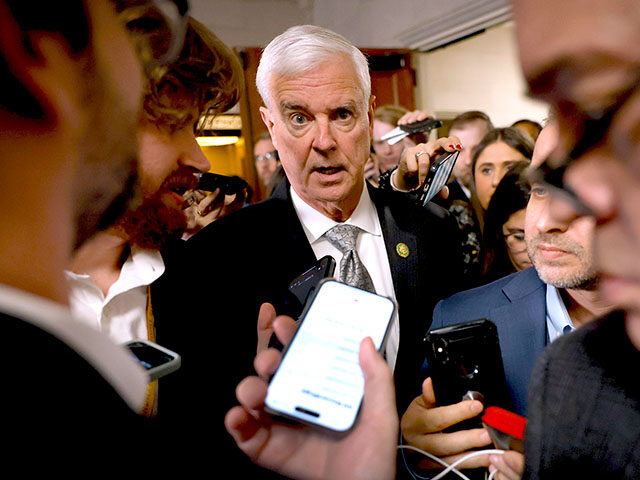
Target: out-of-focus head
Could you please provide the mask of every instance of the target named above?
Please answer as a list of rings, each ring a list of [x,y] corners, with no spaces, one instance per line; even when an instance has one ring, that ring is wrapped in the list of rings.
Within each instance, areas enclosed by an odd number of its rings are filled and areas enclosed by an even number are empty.
[[[550,167],[567,166],[564,175],[558,175],[595,217],[595,255],[602,277],[600,292],[608,302],[625,308],[636,316],[640,315],[640,162],[638,155],[640,139],[635,133],[640,126],[640,97],[638,89],[640,72],[640,4],[633,0],[617,0],[602,2],[595,0],[554,2],[550,0],[517,0],[514,6],[521,63],[531,94],[547,102],[554,108],[559,133],[558,146],[550,162]],[[551,210],[556,221],[567,223],[580,211],[580,205],[565,201],[570,195],[557,194],[551,189]]]
[[[471,166],[471,162],[474,148],[488,132],[494,128],[489,117],[484,112],[478,111],[469,111],[461,114],[454,118],[450,126],[449,134],[459,138],[461,142],[462,148],[454,166],[453,173],[457,181],[469,189],[473,184],[473,172]]]
[[[143,104],[144,112],[138,135],[140,150],[139,181],[142,193],[142,204],[125,215],[118,223],[131,242],[147,248],[160,248],[168,238],[180,236],[186,227],[186,218],[183,211],[185,192],[196,187],[195,173],[209,171],[210,165],[196,141],[196,135],[201,117],[224,112],[237,102],[242,85],[242,69],[238,59],[213,33],[193,18],[189,18],[184,43],[177,59],[163,69],[160,75],[150,75]]]
[[[521,178],[521,174],[529,164],[525,162],[519,162],[512,167],[501,180],[492,197],[486,212],[483,234],[484,262],[484,274],[492,280],[523,269],[530,267],[531,263],[527,254],[524,234],[525,220],[525,209],[527,205],[529,190],[527,182]]]
[[[537,139],[539,134],[543,127],[540,123],[532,120],[526,119],[522,119],[513,123],[513,124],[510,126],[519,130],[526,135],[528,135],[534,143]]]
[[[374,112],[372,143],[373,147],[378,159],[380,171],[384,172],[392,168],[398,164],[403,150],[407,147],[415,145],[415,142],[408,137],[391,146],[386,140],[381,140],[381,137],[396,127],[398,122],[409,110],[402,107],[394,105],[383,105],[376,108]]]
[[[551,121],[542,129],[535,144],[532,156],[531,165],[531,169],[538,169],[545,161],[545,160],[551,156],[558,143],[558,131],[556,121]]]
[[[0,93],[0,103],[4,111],[11,112],[26,121],[16,123],[22,130],[21,136],[29,135],[29,130],[68,132],[69,153],[60,169],[61,173],[74,163],[71,206],[75,230],[74,246],[79,246],[97,230],[110,224],[123,212],[134,193],[137,163],[137,147],[135,133],[138,122],[143,79],[141,64],[123,22],[117,17],[112,3],[102,0],[87,2],[76,0],[65,3],[65,9],[55,2],[1,1],[2,60],[0,67],[3,87]],[[31,57],[32,65],[39,62],[39,69],[31,69],[29,62],[19,60],[26,51]]]
[[[266,132],[259,136],[257,140],[254,143],[254,159],[256,170],[262,182],[266,185],[270,178],[271,178],[277,167],[279,162],[276,150],[269,134]]]
[[[356,207],[364,186],[364,166],[369,156],[373,109],[369,73],[366,58],[357,48],[341,36],[324,28],[306,25],[290,28],[271,42],[263,52],[257,74],[256,84],[267,107],[261,107],[261,115],[268,129],[284,170],[294,190],[305,202],[326,215],[336,219],[346,219]]]
[[[475,148],[472,159],[472,167],[475,189],[483,209],[487,209],[492,196],[501,179],[516,163],[523,161],[530,162],[533,146],[530,140],[517,130],[513,128],[501,128],[492,130],[484,136]]]

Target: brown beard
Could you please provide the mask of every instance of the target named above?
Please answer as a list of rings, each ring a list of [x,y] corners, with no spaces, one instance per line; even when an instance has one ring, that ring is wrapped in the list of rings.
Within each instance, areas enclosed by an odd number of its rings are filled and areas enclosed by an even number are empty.
[[[196,179],[193,173],[181,169],[171,173],[164,181],[161,187],[153,194],[145,198],[137,208],[127,211],[120,219],[115,226],[115,230],[128,240],[130,245],[135,245],[142,248],[159,250],[165,246],[169,240],[179,238],[185,231],[187,227],[187,219],[182,208],[173,205],[167,205],[162,198],[162,194],[170,187],[182,186],[186,188],[194,188],[196,184]]]

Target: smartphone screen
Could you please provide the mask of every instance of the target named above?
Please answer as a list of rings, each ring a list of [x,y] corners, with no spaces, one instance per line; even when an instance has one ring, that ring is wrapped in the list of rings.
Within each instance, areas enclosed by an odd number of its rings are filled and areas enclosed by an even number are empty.
[[[353,425],[359,410],[364,391],[364,380],[358,359],[360,342],[367,336],[372,338],[377,349],[382,347],[395,307],[394,302],[390,299],[355,288],[333,280],[324,280],[315,292],[295,336],[285,353],[280,366],[270,383],[266,400],[267,409],[274,413],[339,432],[347,431]]]
[[[447,183],[459,154],[459,151],[456,152],[445,154],[437,158],[430,167],[428,174],[422,187],[422,192],[419,198],[419,203],[426,205]]]

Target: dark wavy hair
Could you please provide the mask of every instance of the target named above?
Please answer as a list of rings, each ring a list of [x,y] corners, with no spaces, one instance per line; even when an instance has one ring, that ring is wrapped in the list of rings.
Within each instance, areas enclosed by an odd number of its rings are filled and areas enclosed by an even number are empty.
[[[498,185],[491,199],[485,215],[485,221],[482,239],[483,273],[483,282],[487,283],[517,271],[510,260],[502,228],[512,214],[525,208],[528,202],[530,191],[529,183],[522,176],[522,172],[530,163],[522,161],[517,163],[507,172]]]
[[[528,159],[531,159],[533,151],[533,145],[530,139],[526,137],[518,130],[512,127],[498,128],[490,130],[474,148],[472,160],[472,173],[475,179],[475,168],[477,160],[486,147],[494,143],[503,142],[519,152]]]

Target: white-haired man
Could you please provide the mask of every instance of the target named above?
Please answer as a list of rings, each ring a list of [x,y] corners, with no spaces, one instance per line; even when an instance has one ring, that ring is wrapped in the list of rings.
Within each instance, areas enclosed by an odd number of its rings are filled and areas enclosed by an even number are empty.
[[[288,30],[273,40],[263,52],[257,75],[257,84],[266,106],[260,110],[288,179],[265,202],[246,208],[207,227],[187,243],[181,265],[170,273],[172,294],[183,290],[191,299],[186,305],[186,318],[217,318],[207,328],[228,347],[223,353],[228,364],[229,389],[250,372],[257,345],[255,318],[263,301],[273,304],[277,312],[296,316],[300,312],[288,305],[286,292],[288,283],[325,255],[332,255],[340,266],[343,255],[327,232],[339,225],[347,225],[357,232],[356,254],[367,274],[357,280],[360,285],[397,300],[400,316],[394,320],[385,354],[387,361],[395,373],[400,408],[405,408],[412,396],[409,392],[420,383],[416,375],[422,360],[420,342],[435,302],[453,292],[460,278],[457,230],[453,219],[442,209],[434,205],[425,208],[415,204],[405,195],[394,192],[379,192],[365,187],[364,166],[369,156],[374,101],[366,58],[356,47],[334,32],[314,26],[298,26]],[[445,138],[407,150],[404,171],[418,172],[416,154],[424,164],[435,151],[456,150],[457,140]],[[196,339],[191,333],[181,344],[181,352],[208,352],[203,335]],[[224,411],[235,403],[235,397],[228,395]],[[269,328],[264,328],[260,338],[268,338]],[[209,364],[202,355],[203,368]]]

